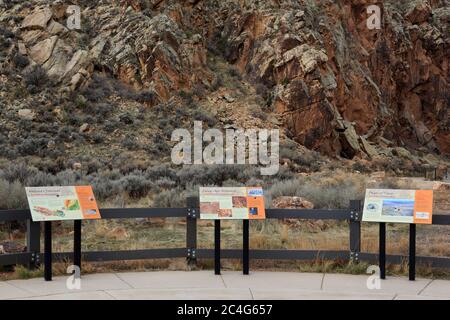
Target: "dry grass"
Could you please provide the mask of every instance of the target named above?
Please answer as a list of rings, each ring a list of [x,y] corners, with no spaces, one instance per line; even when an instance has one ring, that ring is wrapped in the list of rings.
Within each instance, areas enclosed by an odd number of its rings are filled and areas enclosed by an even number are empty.
[[[214,266],[212,259],[205,259],[199,260],[196,266],[189,266],[184,258],[178,259],[145,260],[133,261],[126,261],[95,263],[82,262],[82,273],[86,274],[120,272],[141,272],[171,270],[184,271],[207,270],[212,270]],[[311,261],[252,260],[250,267],[252,272],[261,271],[295,272],[312,273],[337,273],[361,275],[365,274],[369,264],[365,262],[355,263],[337,260],[317,260]],[[27,279],[39,277],[43,277],[43,267],[35,270],[30,270],[21,266],[17,266],[10,272],[0,272],[0,280]],[[450,279],[450,272],[425,266],[418,266],[416,269],[417,277],[440,279]],[[406,277],[408,274],[408,266],[406,261],[399,265],[387,265],[387,276],[399,276]],[[223,259],[221,263],[223,271],[238,271],[242,270],[242,265],[240,260],[232,259]],[[53,276],[67,276],[67,267],[72,264],[69,262],[59,262],[53,264]]]

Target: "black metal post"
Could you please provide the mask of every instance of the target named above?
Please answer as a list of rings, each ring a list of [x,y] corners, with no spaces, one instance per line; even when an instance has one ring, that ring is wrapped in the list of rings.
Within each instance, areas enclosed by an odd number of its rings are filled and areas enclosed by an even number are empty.
[[[32,254],[31,260],[28,264],[28,269],[32,269],[40,265],[40,222],[34,222],[31,220],[27,220],[27,251]]]
[[[382,222],[383,223],[379,223],[379,257],[380,277],[382,279],[386,279],[386,223]]]
[[[248,276],[249,272],[249,220],[245,219],[244,221],[243,219],[243,274]]]
[[[78,266],[80,271],[81,271],[81,236],[82,224],[82,220],[74,220],[74,243],[73,262],[74,266]]]
[[[196,257],[197,245],[197,219],[199,216],[199,197],[188,197],[187,200],[187,206],[186,229],[186,239],[187,257],[187,261],[188,265],[195,266],[197,261]]]
[[[359,262],[359,256],[361,248],[361,215],[362,201],[358,200],[351,200],[350,203],[350,237],[349,241],[350,247],[350,255],[351,261],[355,262]]]
[[[214,259],[215,273],[216,275],[220,275],[221,271],[220,258],[220,239],[221,221],[219,220],[215,220],[215,240]]]
[[[52,279],[52,222],[50,221],[45,221],[44,226],[45,224],[45,231],[44,229],[45,234],[44,241],[44,275],[45,281],[51,281]]]
[[[410,224],[409,255],[409,278],[410,282],[415,280],[415,276],[416,252],[416,224]]]

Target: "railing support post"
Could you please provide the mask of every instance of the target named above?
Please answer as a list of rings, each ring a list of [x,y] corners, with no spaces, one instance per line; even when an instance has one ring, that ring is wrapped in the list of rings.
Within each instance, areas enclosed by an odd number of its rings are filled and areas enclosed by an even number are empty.
[[[350,203],[350,260],[353,262],[359,262],[359,256],[361,249],[361,228],[362,206],[362,201],[358,200],[351,200]]]
[[[45,221],[44,224],[45,237],[44,246],[44,275],[45,281],[52,281],[52,222],[50,221]]]
[[[409,244],[409,278],[410,282],[415,280],[416,270],[416,224],[410,224],[409,239],[410,237]]]
[[[243,252],[242,256],[243,268],[243,274],[248,276],[249,272],[249,259],[250,261],[249,254],[249,220],[244,218],[243,223]]]
[[[33,269],[39,266],[40,262],[40,222],[33,222],[30,218],[27,222],[27,239],[26,237],[27,245],[27,252],[31,252],[31,259],[27,265],[28,269]]]
[[[187,200],[187,205],[186,228],[186,237],[187,259],[187,263],[191,266],[195,266],[197,262],[197,219],[199,216],[199,197],[188,197]]]
[[[81,258],[82,260],[81,251],[81,245],[82,225],[82,220],[74,220],[74,245],[73,260],[73,264],[78,267],[81,272]]]
[[[386,279],[386,223],[382,222],[383,223],[379,223],[379,259],[380,275],[380,279]]]
[[[214,220],[214,229],[215,227],[214,236],[214,261],[215,275],[220,275],[221,273],[221,233],[221,220]]]

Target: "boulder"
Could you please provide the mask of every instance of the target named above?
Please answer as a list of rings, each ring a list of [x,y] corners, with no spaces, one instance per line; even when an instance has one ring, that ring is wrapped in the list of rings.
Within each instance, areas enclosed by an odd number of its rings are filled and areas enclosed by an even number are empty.
[[[81,125],[79,129],[80,134],[81,133],[84,133],[88,131],[90,129],[90,125],[87,123],[85,123]]]
[[[32,60],[41,65],[45,63],[50,57],[52,54],[58,38],[57,36],[53,36],[49,38],[39,42],[31,48],[30,52],[30,56]]]
[[[230,94],[227,93],[223,95],[224,100],[229,103],[233,103],[235,101],[235,97],[234,99]]]
[[[50,34],[54,35],[58,35],[68,31],[68,29],[63,25],[53,20],[49,23],[49,25],[47,29]]]
[[[70,45],[64,41],[58,40],[53,50],[53,52],[49,59],[42,65],[47,71],[48,75],[59,81],[64,80],[70,81],[71,77],[67,77],[67,79],[63,79],[65,75],[69,65],[69,63],[73,55],[74,48]]]
[[[404,148],[402,147],[395,147],[397,148],[393,148],[392,152],[394,155],[402,158],[411,160],[412,158],[412,156],[410,152]]]
[[[315,70],[317,66],[329,60],[324,50],[318,50],[312,47],[307,44],[303,44],[290,49],[285,52],[282,57],[275,65],[276,68],[283,66],[295,59],[299,61],[301,65],[302,69],[305,74],[309,73]]]
[[[375,179],[381,180],[385,178],[386,176],[386,172],[384,171],[378,171],[374,172],[370,174],[370,178]]]
[[[342,146],[342,150],[345,157],[351,159],[359,153],[360,153],[361,149],[359,143],[359,136],[356,132],[355,128],[354,127],[351,123],[344,121],[346,129],[345,130],[342,134],[341,144]]]
[[[72,168],[74,170],[81,170],[82,168],[82,164],[78,162],[74,162],[76,163],[73,163]]]
[[[309,73],[313,71],[321,64],[328,61],[328,57],[325,52],[324,50],[319,50],[312,48],[304,52],[301,56],[300,60],[302,67],[302,68],[305,73]]]
[[[66,66],[65,72],[64,73],[62,77],[70,77],[71,80],[74,74],[75,75],[80,68],[85,66],[87,63],[89,58],[89,54],[88,51],[84,50],[77,50],[79,51],[75,52],[71,59]]]
[[[35,114],[33,110],[29,109],[22,109],[18,111],[18,116],[22,119],[31,121],[34,120],[35,116]]]
[[[25,17],[22,23],[21,28],[26,29],[45,29],[53,14],[50,8],[45,8],[40,10],[39,10]]]
[[[379,156],[379,154],[375,148],[375,147],[370,144],[364,137],[360,137],[360,140],[363,151],[372,159],[378,156]]]
[[[69,86],[71,91],[75,91],[78,88],[84,83],[86,79],[82,72],[78,72],[71,78]]]
[[[272,202],[271,205],[272,208],[289,209],[312,209],[314,208],[314,204],[307,200],[301,197],[293,196],[295,197],[285,196],[275,198]]]
[[[271,208],[288,209],[313,209],[315,204],[301,197],[293,196],[282,196],[274,199],[271,204]],[[283,223],[291,227],[296,228],[306,228],[310,232],[319,232],[325,230],[332,224],[323,220],[310,220],[288,219],[283,219]]]
[[[20,54],[24,56],[27,55],[27,52],[25,44],[21,41],[19,41],[18,44],[18,50]]]

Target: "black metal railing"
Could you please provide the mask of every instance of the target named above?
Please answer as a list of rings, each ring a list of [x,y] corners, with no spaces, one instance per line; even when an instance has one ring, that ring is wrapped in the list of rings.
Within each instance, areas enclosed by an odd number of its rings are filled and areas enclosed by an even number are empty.
[[[91,251],[82,253],[82,261],[104,261],[154,259],[167,258],[186,258],[190,264],[195,264],[197,259],[213,258],[215,249],[197,249],[197,222],[199,218],[198,198],[187,198],[187,208],[138,208],[100,209],[102,219],[165,218],[186,218],[186,243],[184,248],[151,249],[118,251]],[[351,201],[348,209],[330,210],[302,209],[266,209],[266,219],[273,219],[337,220],[349,222],[349,250],[330,250],[252,249],[250,253],[250,259],[301,260],[313,260],[320,259],[331,260],[338,259],[342,260],[377,262],[378,254],[361,252],[361,233],[362,201]],[[0,210],[0,221],[26,221],[27,225],[26,240],[26,252],[16,253],[0,254],[0,266],[17,264],[26,265],[31,268],[41,263],[41,226],[39,222],[32,222],[30,210]],[[450,258],[442,257],[431,257],[417,256],[416,263],[439,268],[450,268]],[[226,258],[242,259],[242,249],[223,249],[221,256]],[[433,215],[433,225],[450,225],[450,215],[437,214]],[[408,260],[408,256],[394,255],[387,255],[386,259],[388,263],[399,264]],[[52,253],[55,260],[72,259],[73,252]]]

